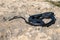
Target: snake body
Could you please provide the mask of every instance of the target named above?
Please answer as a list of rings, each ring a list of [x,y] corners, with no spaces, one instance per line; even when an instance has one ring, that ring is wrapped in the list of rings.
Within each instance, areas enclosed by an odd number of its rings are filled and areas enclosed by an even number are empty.
[[[24,17],[19,16],[21,17],[15,16],[11,19],[9,21],[13,20],[14,19],[20,18],[24,19],[26,23],[34,26],[44,26],[42,27],[46,26],[49,27],[51,25],[55,23],[56,19],[54,16],[55,16],[53,12],[47,12],[43,13],[34,15],[32,15],[28,18],[28,22]],[[44,19],[51,19],[51,21],[47,23],[44,23],[44,21],[41,21]]]

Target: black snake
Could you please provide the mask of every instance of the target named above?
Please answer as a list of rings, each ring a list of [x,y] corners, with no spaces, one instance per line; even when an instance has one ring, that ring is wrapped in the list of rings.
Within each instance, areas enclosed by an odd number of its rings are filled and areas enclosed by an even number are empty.
[[[47,12],[43,13],[34,15],[31,15],[28,19],[28,20],[27,22],[25,18],[20,16],[21,17],[15,16],[12,18],[8,20],[10,21],[14,19],[20,18],[24,19],[26,23],[34,26],[40,26],[44,27],[45,26],[49,27],[50,25],[54,24],[56,20],[55,16],[53,12]],[[44,19],[51,19],[51,21],[47,23],[44,23],[44,21],[41,21]]]

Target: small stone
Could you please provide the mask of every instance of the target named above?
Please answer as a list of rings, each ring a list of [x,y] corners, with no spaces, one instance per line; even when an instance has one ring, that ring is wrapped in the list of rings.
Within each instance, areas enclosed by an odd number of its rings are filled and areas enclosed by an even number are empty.
[[[56,26],[59,27],[59,25]]]

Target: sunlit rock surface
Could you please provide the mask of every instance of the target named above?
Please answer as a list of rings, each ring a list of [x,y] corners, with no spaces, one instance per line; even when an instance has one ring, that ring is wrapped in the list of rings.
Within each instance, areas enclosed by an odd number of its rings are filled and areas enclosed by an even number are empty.
[[[0,0],[0,40],[60,40],[60,8],[51,4],[48,2],[43,2],[46,0]],[[46,27],[36,26],[32,26],[28,24],[26,24],[24,20],[20,18],[19,19],[15,19],[10,21],[8,20],[12,18],[15,16],[21,16],[25,18],[27,20],[29,16],[29,15],[40,14],[46,12],[50,12],[50,11],[55,13],[55,15],[56,19],[57,19],[55,24],[50,26],[51,27]]]

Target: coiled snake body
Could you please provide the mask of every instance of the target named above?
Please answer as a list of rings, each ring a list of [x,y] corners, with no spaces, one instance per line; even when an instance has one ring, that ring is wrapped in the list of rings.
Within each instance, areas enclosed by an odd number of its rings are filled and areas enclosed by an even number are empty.
[[[28,21],[26,21],[27,20],[23,17],[14,16],[13,18],[8,21],[10,21],[14,19],[21,18],[25,20],[26,23],[34,26],[44,26],[42,27],[46,26],[49,27],[51,25],[55,23],[56,19],[54,16],[55,16],[53,12],[46,12],[41,14],[31,15],[28,19]],[[44,21],[41,21],[44,19],[51,19],[51,21],[47,23],[44,23]]]

